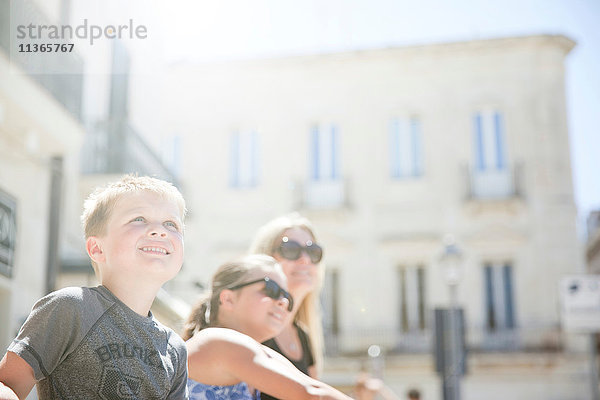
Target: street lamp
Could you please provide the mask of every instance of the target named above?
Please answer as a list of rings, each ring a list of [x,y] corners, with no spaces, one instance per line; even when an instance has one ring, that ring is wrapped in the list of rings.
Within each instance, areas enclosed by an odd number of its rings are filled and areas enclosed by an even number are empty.
[[[457,306],[457,287],[462,277],[463,257],[462,252],[456,243],[454,238],[449,235],[444,238],[444,248],[440,257],[439,261],[442,268],[445,282],[448,285],[450,293],[450,303],[451,309],[455,309]]]
[[[382,354],[380,346],[374,344],[368,347],[367,353],[371,361],[371,366],[373,374],[376,378],[383,379],[383,361]]]
[[[442,269],[442,273],[446,284],[448,285],[450,298],[450,308],[447,314],[448,328],[443,330],[444,334],[444,349],[446,353],[444,364],[442,369],[443,381],[443,400],[460,400],[460,377],[463,372],[462,357],[463,359],[463,342],[461,332],[460,310],[458,306],[457,289],[459,283],[462,277],[463,263],[463,254],[452,236],[446,236],[444,239],[444,247],[439,259],[439,263]]]

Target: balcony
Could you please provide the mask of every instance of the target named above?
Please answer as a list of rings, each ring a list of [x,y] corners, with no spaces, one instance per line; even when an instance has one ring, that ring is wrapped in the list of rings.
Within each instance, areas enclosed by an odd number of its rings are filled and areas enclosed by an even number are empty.
[[[50,93],[76,120],[81,121],[84,62],[76,50],[70,53],[52,52],[43,53],[43,58],[37,53],[34,58],[33,53],[21,53],[16,50],[17,43],[10,40],[15,32],[11,32],[11,18],[19,18],[19,20],[34,21],[41,25],[50,25],[51,23],[48,19],[36,6],[34,2],[0,1],[0,49],[5,53],[12,63]],[[40,73],[40,71],[63,71],[66,73]]]
[[[431,341],[426,339],[424,344],[415,345],[423,337],[430,336],[426,333],[404,333],[392,328],[354,328],[335,333],[325,328],[325,347],[326,355],[330,356],[366,354],[368,347],[374,344],[379,346],[389,352],[395,353],[396,352],[418,353],[429,352],[431,347]],[[409,343],[416,346],[407,346]]]
[[[125,122],[113,121],[106,121],[97,124],[86,133],[82,154],[82,173],[87,174],[112,174],[135,173],[152,176],[163,179],[178,185],[177,178],[173,172],[167,167],[156,153],[136,131]]]
[[[411,332],[402,332],[395,329],[373,329],[362,329],[344,330],[336,334],[325,328],[325,348],[327,356],[340,356],[365,354],[370,345],[375,344],[386,350],[389,354],[410,354],[433,353],[433,329]],[[545,326],[491,331],[484,328],[470,327],[466,334],[466,338],[468,350],[475,353],[516,352],[557,352],[563,349],[564,334],[557,327]]]
[[[556,352],[562,350],[563,346],[563,332],[556,326],[532,326],[532,327],[509,329],[501,329],[493,331],[483,328],[471,328],[468,334],[468,345],[470,349],[475,352],[521,352],[525,351],[550,352]]]
[[[523,167],[522,163],[517,163],[504,169],[497,169],[479,170],[467,165],[463,166],[463,174],[466,190],[466,198],[469,200],[481,200],[485,201],[504,200],[514,198],[524,198],[523,181]]]
[[[347,191],[347,182],[343,179],[333,179],[329,180],[307,180],[303,184],[295,185],[296,189],[295,200],[297,208],[313,210],[328,210],[342,208],[348,206]]]

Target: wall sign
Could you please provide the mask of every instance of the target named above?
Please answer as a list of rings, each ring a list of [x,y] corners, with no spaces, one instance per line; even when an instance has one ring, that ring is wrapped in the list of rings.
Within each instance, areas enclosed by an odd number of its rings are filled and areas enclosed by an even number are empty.
[[[11,196],[1,190],[0,191],[0,274],[10,278],[12,275],[14,264],[14,258],[16,238],[16,200]]]
[[[560,282],[561,317],[564,330],[569,332],[590,333],[596,333],[600,332],[600,275],[573,275],[563,277]]]

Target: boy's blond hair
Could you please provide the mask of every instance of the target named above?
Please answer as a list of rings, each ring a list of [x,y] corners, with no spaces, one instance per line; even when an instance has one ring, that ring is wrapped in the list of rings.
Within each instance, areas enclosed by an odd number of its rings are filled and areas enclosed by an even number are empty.
[[[125,195],[142,191],[148,191],[159,195],[170,201],[173,201],[178,207],[180,211],[182,224],[187,211],[184,198],[177,188],[169,182],[152,177],[129,174],[123,176],[120,180],[109,183],[105,186],[96,188],[84,202],[84,210],[81,216],[85,237],[86,239],[92,236],[101,236],[105,234],[108,220],[115,205],[119,199]],[[92,260],[94,271],[98,276],[97,266]]]

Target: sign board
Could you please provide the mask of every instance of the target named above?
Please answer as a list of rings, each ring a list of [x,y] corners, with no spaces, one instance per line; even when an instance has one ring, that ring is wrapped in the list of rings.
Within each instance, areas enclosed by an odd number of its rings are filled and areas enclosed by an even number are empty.
[[[560,282],[559,287],[561,306],[561,321],[564,330],[570,332],[591,333],[600,332],[600,275],[575,275],[562,278]]]

